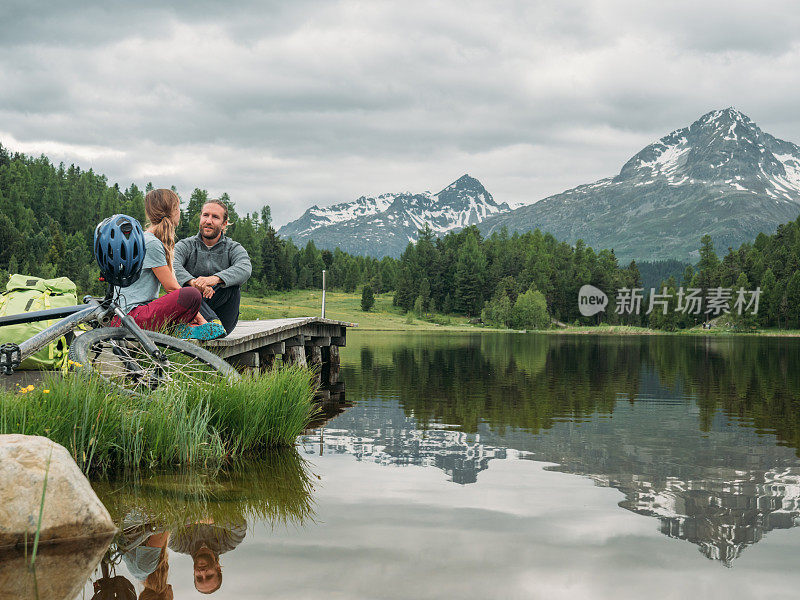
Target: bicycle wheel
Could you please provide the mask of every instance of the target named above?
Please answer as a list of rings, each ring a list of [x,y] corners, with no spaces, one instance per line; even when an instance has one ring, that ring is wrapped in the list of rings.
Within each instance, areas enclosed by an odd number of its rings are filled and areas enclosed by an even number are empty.
[[[163,364],[149,355],[132,333],[121,327],[108,327],[91,330],[78,336],[70,347],[68,357],[88,372],[96,374],[124,391],[131,393],[145,393],[166,384],[184,382],[193,385],[206,385],[224,380],[237,380],[240,376],[232,366],[214,354],[188,341],[155,332],[145,332],[167,359]]]

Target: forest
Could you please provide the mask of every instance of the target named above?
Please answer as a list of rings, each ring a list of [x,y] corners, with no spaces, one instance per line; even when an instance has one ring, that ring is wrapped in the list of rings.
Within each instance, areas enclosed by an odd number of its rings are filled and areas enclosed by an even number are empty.
[[[614,324],[641,325],[673,330],[694,326],[715,316],[704,311],[694,315],[679,309],[677,295],[679,288],[760,290],[758,314],[732,315],[731,320],[741,328],[763,327],[800,328],[800,219],[779,226],[775,235],[762,234],[719,258],[708,235],[699,240],[699,261],[693,266],[674,261],[620,265],[612,249],[595,250],[579,240],[573,245],[538,230],[509,235],[505,230],[484,238],[475,226],[437,238],[427,226],[419,232],[419,239],[409,245],[399,259],[356,256],[338,250],[317,249],[312,240],[302,247],[277,236],[267,204],[256,212],[239,214],[230,196],[222,194],[230,214],[227,235],[246,246],[253,263],[253,275],[244,291],[257,295],[278,291],[321,287],[323,268],[328,272],[328,286],[352,293],[367,286],[376,293],[394,292],[394,304],[405,311],[465,314],[496,326],[547,327],[551,319],[570,324]],[[108,182],[105,176],[75,166],[53,165],[46,156],[32,157],[10,152],[0,144],[0,286],[4,286],[10,272],[46,277],[65,276],[75,281],[82,293],[102,293],[99,274],[90,250],[95,225],[110,214],[126,213],[144,222],[143,197],[153,184],[140,188],[135,183],[124,189]],[[177,232],[179,238],[196,235],[201,207],[210,198],[207,191],[195,188],[188,199],[182,198],[182,220]],[[608,310],[591,318],[580,315],[577,290],[589,283],[609,295]],[[618,289],[644,289],[643,309],[638,315],[615,312]],[[646,310],[651,286],[670,298],[668,312]]]
[[[94,230],[98,222],[115,213],[124,213],[135,217],[145,224],[144,194],[154,186],[147,184],[143,190],[133,183],[125,189],[109,184],[105,176],[74,166],[54,165],[44,156],[34,158],[18,153],[11,153],[0,144],[0,286],[4,287],[10,272],[46,277],[67,276],[76,283],[81,293],[102,294],[103,288],[91,250]],[[311,241],[304,247],[298,247],[289,240],[280,239],[272,225],[269,205],[251,214],[238,215],[234,202],[224,193],[221,198],[229,207],[229,226],[226,234],[246,247],[253,264],[253,274],[245,291],[259,295],[274,290],[321,287],[322,269],[327,269],[331,285],[351,292],[364,283],[372,283],[377,293],[394,289],[396,260],[354,256],[338,251],[318,250]],[[188,199],[182,198],[182,219],[176,235],[179,239],[197,234],[200,210],[209,197],[207,190],[195,189]]]

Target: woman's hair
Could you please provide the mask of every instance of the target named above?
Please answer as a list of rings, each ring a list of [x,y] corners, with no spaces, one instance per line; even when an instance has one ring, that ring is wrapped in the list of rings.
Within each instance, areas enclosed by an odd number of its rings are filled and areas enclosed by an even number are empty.
[[[169,570],[168,559],[167,541],[165,541],[160,553],[157,568],[144,580],[144,588],[139,597],[139,600],[172,600],[173,596],[172,586],[168,584],[168,574]]]
[[[180,199],[174,191],[167,189],[157,189],[148,192],[145,198],[145,211],[148,222],[148,226],[153,228],[152,233],[163,243],[166,253],[168,266],[172,269],[175,241],[175,228],[172,218],[175,208],[179,209]]]

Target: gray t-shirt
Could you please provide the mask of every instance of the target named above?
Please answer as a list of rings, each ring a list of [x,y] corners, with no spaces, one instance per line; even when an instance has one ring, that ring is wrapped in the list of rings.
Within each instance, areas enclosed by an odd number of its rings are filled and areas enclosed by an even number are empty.
[[[129,286],[120,289],[119,305],[126,314],[135,306],[146,303],[158,298],[160,289],[160,282],[152,271],[154,267],[167,266],[166,252],[162,242],[150,232],[144,232],[146,252],[141,274],[138,280]]]

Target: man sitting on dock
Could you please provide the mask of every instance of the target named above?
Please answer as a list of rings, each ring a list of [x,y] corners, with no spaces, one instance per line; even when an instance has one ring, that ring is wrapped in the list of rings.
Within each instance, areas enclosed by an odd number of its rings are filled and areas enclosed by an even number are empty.
[[[203,293],[203,301],[199,312],[209,322],[221,323],[228,335],[238,323],[240,300],[240,288],[250,277],[252,270],[251,262],[247,252],[242,245],[225,236],[225,229],[228,224],[228,207],[220,200],[209,200],[203,207],[200,215],[199,232],[197,236],[180,240],[175,244],[173,266],[178,283],[182,286],[192,285]]]

